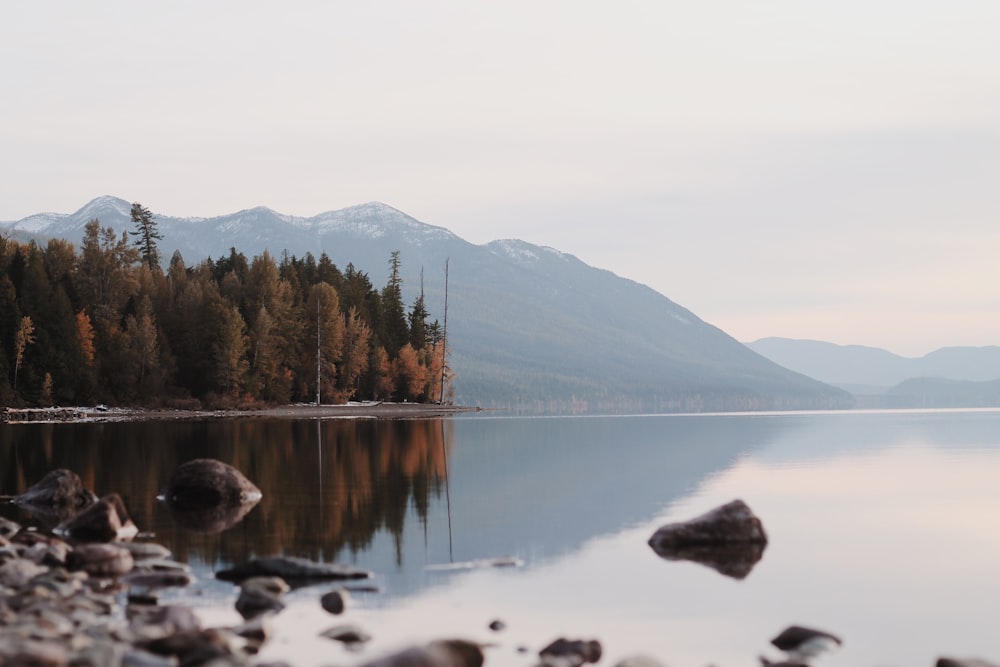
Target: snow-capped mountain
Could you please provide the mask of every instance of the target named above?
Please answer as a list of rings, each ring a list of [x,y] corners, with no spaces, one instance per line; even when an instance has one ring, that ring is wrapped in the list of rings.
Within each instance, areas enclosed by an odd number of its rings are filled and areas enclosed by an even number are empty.
[[[445,262],[449,264],[448,329],[457,400],[464,403],[542,411],[587,409],[609,411],[726,409],[845,406],[847,394],[772,363],[653,289],[585,264],[570,254],[518,240],[502,240],[475,246],[443,228],[426,224],[382,203],[373,202],[304,218],[286,215],[261,207],[209,218],[182,218],[153,213],[163,238],[158,247],[165,263],[178,250],[189,267],[207,258],[228,256],[232,247],[251,259],[267,250],[279,260],[284,252],[300,257],[325,252],[341,270],[351,263],[377,286],[385,284],[391,252],[400,251],[405,300],[411,305],[422,285],[432,318],[443,319]],[[94,218],[117,231],[132,230],[129,202],[112,197],[100,197],[73,214],[40,214],[0,225],[0,229],[80,243],[85,225]]]

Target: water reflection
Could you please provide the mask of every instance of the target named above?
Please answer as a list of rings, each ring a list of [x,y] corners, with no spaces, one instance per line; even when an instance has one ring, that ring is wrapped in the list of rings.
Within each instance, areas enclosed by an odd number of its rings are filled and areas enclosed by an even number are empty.
[[[119,491],[136,522],[194,566],[203,590],[213,571],[251,556],[276,554],[355,563],[373,571],[383,592],[360,598],[351,618],[377,637],[363,656],[332,654],[328,642],[313,639],[330,620],[317,606],[321,590],[295,591],[278,621],[279,639],[268,656],[301,665],[360,662],[407,640],[456,635],[495,642],[489,665],[528,665],[515,646],[542,647],[559,634],[603,639],[608,663],[642,650],[669,664],[747,664],[771,650],[769,639],[792,623],[821,627],[844,637],[844,648],[821,664],[933,664],[937,655],[949,652],[997,659],[991,601],[1000,591],[994,563],[1000,542],[992,520],[1000,510],[1000,413],[821,414],[520,419],[475,417],[423,422],[298,422],[258,420],[0,427],[0,494],[15,494],[55,467],[72,468],[98,494]],[[695,563],[661,561],[646,542],[658,526],[697,515],[737,497],[744,499],[765,524],[770,545],[750,576],[739,582]],[[261,502],[232,527],[213,536],[180,528],[155,497],[179,462],[202,457],[219,458],[244,472],[264,492]],[[430,566],[508,556],[524,560],[525,568],[459,572]],[[206,614],[234,620],[232,588],[198,598]],[[509,629],[499,638],[485,629],[494,617],[506,621]],[[6,506],[0,513],[20,519],[17,508]]]
[[[376,532],[385,531],[399,540],[409,508],[413,506],[419,519],[425,518],[432,499],[440,496],[445,477],[444,438],[451,422],[433,421],[288,421],[255,419],[104,424],[65,424],[19,425],[0,428],[0,449],[7,464],[0,473],[0,493],[15,495],[56,467],[66,467],[79,474],[86,486],[100,494],[118,491],[140,529],[155,533],[158,540],[168,543],[177,557],[213,563],[242,561],[252,556],[286,552],[315,559],[331,559],[341,553],[354,554],[369,547]],[[208,523],[228,524],[233,527],[219,535],[197,535],[222,525],[192,524],[189,516],[176,521],[169,508],[155,500],[175,468],[184,461],[205,457],[218,459],[233,465],[262,489],[263,497],[255,508],[241,508],[236,515],[207,517]],[[14,508],[3,508],[9,517]]]

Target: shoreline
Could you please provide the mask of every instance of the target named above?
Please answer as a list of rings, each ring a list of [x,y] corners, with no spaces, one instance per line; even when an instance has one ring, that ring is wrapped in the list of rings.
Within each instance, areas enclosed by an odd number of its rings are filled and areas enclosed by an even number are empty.
[[[379,402],[359,402],[337,405],[297,404],[249,410],[198,410],[86,407],[3,409],[0,420],[8,424],[140,421],[235,418],[335,419],[340,418],[363,419],[410,419],[437,418],[482,411],[480,407],[451,405]]]

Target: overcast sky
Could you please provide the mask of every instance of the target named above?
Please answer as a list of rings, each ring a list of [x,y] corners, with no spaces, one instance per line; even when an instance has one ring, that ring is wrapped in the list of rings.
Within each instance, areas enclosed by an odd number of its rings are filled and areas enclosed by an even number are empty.
[[[742,341],[781,336],[884,347],[900,354],[920,355],[943,345],[1000,345],[1000,4],[994,0],[838,0],[834,3],[792,0],[420,2],[398,1],[168,2],[7,2],[0,27],[0,220],[15,220],[40,211],[73,212],[98,195],[113,194],[171,216],[214,216],[260,205],[303,217],[376,199],[476,243],[512,237],[556,248],[654,288]]]

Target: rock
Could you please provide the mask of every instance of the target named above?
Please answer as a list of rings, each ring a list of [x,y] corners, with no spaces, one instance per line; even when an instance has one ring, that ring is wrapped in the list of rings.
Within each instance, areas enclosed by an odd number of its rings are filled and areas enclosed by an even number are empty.
[[[665,525],[658,529],[649,540],[650,547],[662,558],[669,560],[686,560],[699,563],[712,568],[724,575],[739,579],[745,578],[761,558],[767,543],[767,538],[761,522],[743,501],[735,500],[688,521]]]
[[[56,643],[31,640],[17,640],[4,637],[0,639],[0,665],[22,667],[63,667],[69,664],[69,656],[67,650],[62,646]]]
[[[311,581],[361,579],[372,577],[371,572],[357,569],[348,565],[319,563],[300,558],[288,557],[271,557],[252,560],[246,563],[216,573],[216,577],[223,580],[239,582],[251,577],[262,576],[276,576],[290,582],[300,583]]]
[[[820,630],[799,626],[790,626],[784,630],[771,640],[772,645],[785,652],[791,661],[807,662],[811,659],[822,653],[839,647],[842,643],[841,639],[833,634]]]
[[[371,641],[371,635],[357,626],[344,624],[332,627],[320,633],[321,637],[341,642],[348,645],[356,645]]]
[[[128,649],[122,657],[121,667],[177,667],[177,660],[171,657],[163,656],[137,649]]]
[[[179,466],[170,479],[164,495],[166,501],[174,507],[191,509],[215,507],[221,505],[235,505],[258,501],[262,495],[260,490],[239,471],[230,465],[214,459],[195,459]]]
[[[67,535],[74,540],[92,542],[108,542],[115,539],[134,536],[138,531],[128,514],[121,498],[116,492],[103,497],[57,528],[57,532]]]
[[[134,561],[130,552],[125,548],[115,544],[107,543],[89,543],[77,546],[67,557],[67,566],[72,570],[81,570],[94,577],[119,577],[133,570]]]
[[[169,656],[176,656],[183,666],[203,665],[217,659],[233,657],[238,651],[234,643],[234,636],[222,629],[212,629],[180,632],[145,642],[141,647],[154,654]]]
[[[600,660],[602,653],[601,644],[595,640],[568,640],[564,638],[558,638],[540,651],[539,655],[542,660],[542,664],[557,667],[578,667],[585,663],[595,663]]]
[[[427,650],[431,657],[432,661],[435,665],[454,667],[482,667],[485,659],[480,645],[470,641],[455,639],[435,640],[427,645]]]
[[[349,602],[349,595],[347,591],[343,589],[335,589],[323,595],[320,600],[322,608],[331,614],[338,615],[344,612]]]
[[[191,574],[183,570],[152,570],[136,567],[129,573],[122,577],[121,581],[131,586],[149,589],[177,587],[184,587],[190,585],[194,580]]]
[[[235,604],[236,611],[245,619],[251,619],[269,613],[276,613],[283,610],[285,606],[278,595],[263,589],[251,588],[243,588]]]
[[[194,633],[201,630],[201,624],[194,612],[188,607],[181,605],[166,605],[162,606],[140,607],[129,607],[130,619],[130,627],[140,641],[149,641],[181,633]]]
[[[450,639],[434,641],[425,646],[419,647],[412,647],[365,664],[361,667],[482,667],[484,659],[480,645],[470,641]]]
[[[30,487],[23,493],[14,498],[15,504],[34,510],[46,510],[62,516],[70,516],[88,506],[97,500],[96,496],[91,492],[83,487],[82,482],[77,474],[67,469],[58,469],[50,472],[34,485]]]
[[[16,559],[5,562],[0,567],[0,586],[15,588],[19,588],[24,586],[32,579],[47,572],[48,568],[25,559]]]
[[[504,630],[506,628],[506,624],[501,620],[497,619],[492,621],[489,625],[489,629],[495,632],[499,632]]]
[[[18,533],[21,529],[20,525],[10,520],[0,516],[0,538],[9,539]]]
[[[171,558],[172,554],[170,550],[165,546],[154,542],[123,542],[121,545],[128,549],[137,563],[148,560],[163,560]]]
[[[978,659],[958,659],[946,657],[941,657],[936,662],[936,667],[999,667],[994,663]]]

